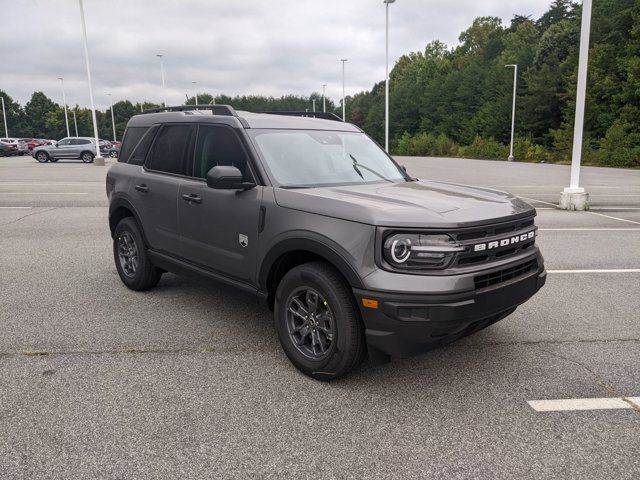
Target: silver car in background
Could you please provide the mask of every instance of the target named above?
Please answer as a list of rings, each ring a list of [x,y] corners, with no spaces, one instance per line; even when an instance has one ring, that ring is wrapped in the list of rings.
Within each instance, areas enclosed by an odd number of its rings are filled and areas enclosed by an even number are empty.
[[[52,162],[56,162],[60,159],[79,159],[86,163],[92,163],[96,155],[95,139],[91,137],[66,137],[58,141],[56,145],[45,145],[34,148],[31,155],[40,163]],[[111,147],[111,143],[100,139],[99,144],[101,153],[108,153]]]

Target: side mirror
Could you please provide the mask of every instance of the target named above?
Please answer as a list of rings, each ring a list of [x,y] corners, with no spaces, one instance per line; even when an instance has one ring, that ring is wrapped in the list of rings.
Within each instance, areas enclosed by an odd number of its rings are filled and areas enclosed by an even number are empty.
[[[247,190],[255,187],[255,184],[251,182],[243,182],[242,174],[239,169],[233,166],[217,166],[210,169],[207,174],[206,177],[207,186],[215,189],[224,189]]]

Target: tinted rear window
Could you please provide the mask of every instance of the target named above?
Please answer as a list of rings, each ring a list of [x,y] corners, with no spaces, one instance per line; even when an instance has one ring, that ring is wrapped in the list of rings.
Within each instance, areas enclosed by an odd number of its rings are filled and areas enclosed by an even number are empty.
[[[148,129],[147,127],[130,127],[126,130],[120,152],[118,158],[118,162],[127,162],[130,155],[140,140]]]
[[[191,168],[187,168],[187,159],[191,138],[194,128],[190,125],[165,125],[160,130],[156,136],[147,163],[149,169],[163,172],[184,175],[190,174]]]

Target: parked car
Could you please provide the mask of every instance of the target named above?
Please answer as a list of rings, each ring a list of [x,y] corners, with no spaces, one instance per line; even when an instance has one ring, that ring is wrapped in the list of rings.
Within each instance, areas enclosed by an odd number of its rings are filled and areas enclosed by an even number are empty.
[[[133,291],[154,288],[166,271],[219,281],[238,288],[265,302],[274,312],[276,330],[284,352],[300,372],[320,380],[336,378],[355,368],[368,353],[374,362],[421,353],[478,331],[508,316],[546,283],[544,262],[536,243],[535,208],[513,195],[489,189],[413,178],[359,128],[329,114],[301,112],[299,116],[336,118],[332,120],[239,112],[220,104],[205,111],[188,111],[182,106],[133,116],[127,125],[120,157],[107,173],[106,184],[115,265],[122,282]]]
[[[113,158],[117,158],[119,156],[119,152],[121,147],[121,142],[112,142],[112,144],[111,148],[108,153],[109,157]]]
[[[16,156],[20,154],[18,149],[16,145],[14,144],[4,142],[0,139],[0,156],[7,157],[12,156]]]
[[[14,138],[0,138],[0,142],[1,141],[5,143],[10,144],[15,146],[18,152],[18,155],[23,155],[28,154],[28,148],[26,144],[22,139]]]
[[[59,141],[54,145],[43,145],[33,148],[32,155],[39,163],[52,162],[56,162],[60,159],[80,159],[86,163],[91,163],[94,159],[96,150],[95,145],[95,139],[88,137],[65,137]],[[101,140],[100,144],[101,152],[103,148],[103,143]]]

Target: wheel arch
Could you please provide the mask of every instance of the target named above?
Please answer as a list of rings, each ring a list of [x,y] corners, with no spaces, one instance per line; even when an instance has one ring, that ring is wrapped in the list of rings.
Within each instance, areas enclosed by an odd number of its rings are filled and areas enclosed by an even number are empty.
[[[109,210],[109,224],[111,236],[113,239],[116,227],[121,220],[128,217],[133,217],[138,225],[143,237],[144,243],[148,246],[148,242],[138,214],[136,210],[128,200],[119,197],[111,202]]]
[[[314,261],[324,261],[336,269],[351,287],[362,288],[362,282],[356,270],[336,249],[316,239],[308,238],[292,238],[281,241],[272,247],[265,256],[259,272],[258,281],[261,290],[267,294],[267,302],[270,308],[273,308],[275,292],[280,281],[289,270],[302,264]]]

